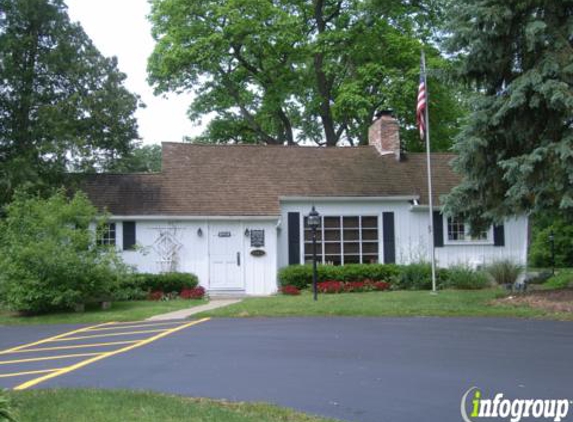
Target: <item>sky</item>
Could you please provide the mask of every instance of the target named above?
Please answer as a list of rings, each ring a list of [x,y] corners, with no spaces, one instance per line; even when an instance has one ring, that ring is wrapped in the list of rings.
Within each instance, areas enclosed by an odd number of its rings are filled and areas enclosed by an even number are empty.
[[[201,128],[192,125],[185,113],[192,99],[192,94],[180,95],[170,94],[167,98],[154,96],[153,91],[146,81],[147,76],[146,72],[147,60],[153,49],[154,42],[151,36],[151,26],[146,17],[150,10],[148,0],[65,0],[71,20],[80,23],[85,31],[102,54],[109,57],[114,56],[118,57],[119,69],[127,75],[126,85],[129,90],[139,95],[147,107],[139,110],[136,114],[139,126],[139,134],[145,144],[165,142],[181,142],[184,136],[194,136],[200,134]]]

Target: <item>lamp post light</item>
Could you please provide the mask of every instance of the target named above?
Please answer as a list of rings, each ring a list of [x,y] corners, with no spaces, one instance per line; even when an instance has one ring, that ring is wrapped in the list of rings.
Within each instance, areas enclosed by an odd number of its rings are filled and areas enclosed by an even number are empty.
[[[551,250],[551,255],[552,271],[552,275],[555,275],[555,239],[554,232],[550,230],[549,239]]]
[[[308,216],[307,221],[308,226],[312,229],[313,254],[313,292],[314,300],[317,301],[317,268],[316,245],[316,232],[321,223],[321,219],[320,215],[313,206],[311,211]]]

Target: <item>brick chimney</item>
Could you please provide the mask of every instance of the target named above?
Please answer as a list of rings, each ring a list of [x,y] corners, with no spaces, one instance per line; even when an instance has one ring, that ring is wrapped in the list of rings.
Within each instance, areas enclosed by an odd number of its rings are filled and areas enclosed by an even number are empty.
[[[394,154],[398,161],[402,160],[401,145],[399,134],[399,125],[391,110],[384,110],[376,113],[374,122],[372,124],[369,129],[369,145],[375,146],[380,155],[385,155]]]

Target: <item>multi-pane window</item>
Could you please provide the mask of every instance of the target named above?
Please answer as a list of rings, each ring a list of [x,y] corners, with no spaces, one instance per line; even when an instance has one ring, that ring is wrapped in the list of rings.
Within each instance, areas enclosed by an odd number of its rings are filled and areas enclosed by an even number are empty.
[[[464,222],[463,218],[457,217],[449,217],[447,227],[448,241],[456,242],[457,241],[483,241],[487,240],[487,231],[482,231],[476,235],[472,236],[470,232],[470,228],[468,224]]]
[[[98,231],[97,241],[98,245],[116,245],[116,223],[105,223]]]
[[[323,216],[321,225],[317,230],[317,256],[319,261],[326,264],[342,265],[352,263],[377,263],[379,255],[378,216]],[[306,217],[304,223],[304,252],[305,262],[312,262],[313,251],[312,240],[312,230],[308,227]]]

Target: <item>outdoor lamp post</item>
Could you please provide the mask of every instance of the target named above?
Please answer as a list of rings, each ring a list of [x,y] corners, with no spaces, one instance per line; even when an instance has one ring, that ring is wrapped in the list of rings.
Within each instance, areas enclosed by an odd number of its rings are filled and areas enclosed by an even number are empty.
[[[550,230],[549,239],[551,250],[551,255],[552,271],[552,275],[555,275],[555,239],[554,232]]]
[[[310,227],[312,231],[313,253],[313,290],[314,300],[317,301],[317,268],[316,245],[316,234],[317,228],[319,228],[321,223],[321,219],[320,215],[313,206],[311,211],[308,216],[307,221],[308,227]]]

